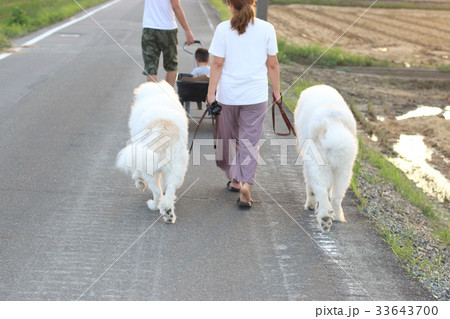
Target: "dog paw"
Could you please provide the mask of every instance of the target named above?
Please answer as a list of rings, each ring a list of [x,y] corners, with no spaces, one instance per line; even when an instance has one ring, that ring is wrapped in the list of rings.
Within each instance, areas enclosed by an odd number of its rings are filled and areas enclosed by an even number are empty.
[[[170,224],[174,224],[176,221],[176,216],[172,209],[167,209],[163,214],[163,218],[165,223]]]
[[[152,200],[148,200],[147,203],[148,208],[151,210],[157,210],[158,203],[156,202],[158,201]]]
[[[137,189],[143,192],[144,192],[147,187],[147,186],[146,182],[142,179],[137,179],[139,180],[135,180],[135,185]]]
[[[325,232],[325,233],[330,231],[333,219],[331,218],[333,217],[324,217],[320,219],[320,225],[323,232]]]

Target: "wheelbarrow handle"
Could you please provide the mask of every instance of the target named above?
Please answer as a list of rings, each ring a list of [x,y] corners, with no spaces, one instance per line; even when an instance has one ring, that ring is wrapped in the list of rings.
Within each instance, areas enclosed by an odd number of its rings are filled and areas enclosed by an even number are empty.
[[[183,50],[188,53],[192,55],[195,53],[189,51],[188,49],[187,51],[188,44],[187,46],[187,42],[185,42],[183,46]],[[193,44],[200,44],[203,48],[203,43],[199,40],[194,40]]]

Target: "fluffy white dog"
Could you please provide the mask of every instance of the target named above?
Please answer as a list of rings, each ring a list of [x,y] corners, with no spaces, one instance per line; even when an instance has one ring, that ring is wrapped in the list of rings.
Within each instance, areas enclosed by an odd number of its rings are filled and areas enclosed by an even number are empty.
[[[325,85],[317,85],[304,90],[301,94],[295,112],[295,125],[298,136],[299,151],[307,140],[312,141],[314,146],[317,147],[319,158],[312,160],[306,160],[306,154],[302,154],[304,167],[304,174],[307,196],[305,209],[315,210],[317,222],[321,227],[322,231],[326,232],[330,230],[333,220],[346,222],[341,204],[352,177],[352,169],[357,153],[356,124],[353,115],[341,95],[332,87]]]
[[[131,138],[127,146],[118,153],[115,166],[131,174],[137,188],[143,192],[148,186],[153,195],[153,199],[147,202],[149,209],[154,210],[158,208],[166,223],[175,223],[176,217],[174,210],[175,195],[176,189],[182,185],[187,168],[189,156],[187,148],[188,132],[188,121],[185,110],[179,102],[179,98],[172,86],[164,81],[158,83],[148,82],[143,84],[134,90],[135,100],[129,120],[129,126]]]

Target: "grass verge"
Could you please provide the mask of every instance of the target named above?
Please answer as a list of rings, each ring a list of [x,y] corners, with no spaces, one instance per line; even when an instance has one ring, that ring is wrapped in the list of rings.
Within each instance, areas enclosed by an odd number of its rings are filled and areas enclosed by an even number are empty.
[[[23,36],[29,33],[67,18],[81,11],[80,6],[72,0],[20,0],[14,1],[4,0],[0,0],[0,50],[10,47],[10,39]],[[107,1],[108,0],[78,0],[78,3],[85,8]]]
[[[400,195],[410,203],[420,209],[424,215],[428,217],[435,231],[434,235],[446,246],[450,245],[450,230],[447,224],[441,221],[447,219],[442,215],[444,214],[430,198],[419,188],[399,169],[393,164],[381,153],[365,147],[363,143],[360,143],[361,158],[364,159],[377,169],[379,176],[385,181],[394,185],[395,189]]]
[[[318,44],[296,45],[288,43],[283,39],[278,39],[278,59],[280,63],[296,62],[299,63],[312,63],[317,60],[316,65],[327,66],[371,66],[386,67],[390,65],[388,61],[377,60],[368,56],[348,53],[337,47],[333,47],[328,50],[323,46]]]
[[[446,222],[441,224],[442,219],[448,219],[448,216],[442,216],[444,214],[426,194],[398,168],[393,164],[381,153],[367,148],[360,142],[360,154],[355,164],[354,176],[357,176],[359,171],[356,166],[361,159],[360,156],[364,156],[372,166],[377,168],[379,176],[384,180],[394,185],[397,192],[410,203],[420,209],[424,215],[428,217],[432,224],[435,230],[435,236],[446,245],[450,245],[450,230]],[[355,105],[354,101],[350,101],[349,106],[356,119],[361,125],[365,132],[370,136],[374,134],[378,137],[378,141],[390,154],[394,154],[391,144],[388,141],[387,134],[381,130],[376,130],[374,126],[366,119]],[[352,186],[353,190],[358,198],[357,190]]]
[[[317,83],[306,80],[300,78],[297,82],[296,82],[290,87],[283,85],[282,86],[283,101],[284,103],[292,113],[294,113],[299,96],[302,91],[311,86],[319,84],[320,83]]]
[[[230,19],[231,15],[231,11],[223,0],[208,0],[211,4],[212,6],[216,8],[216,9],[219,13],[221,20],[224,21]]]
[[[450,72],[450,65],[446,64],[447,65],[442,65],[438,66],[438,68],[437,69],[442,72]]]
[[[440,223],[442,215],[434,204],[413,182],[409,180],[403,172],[392,164],[380,153],[371,149],[364,144],[362,139],[359,137],[359,151],[355,162],[351,184],[351,189],[355,194],[359,201],[359,208],[362,212],[369,199],[364,196],[358,186],[359,180],[363,179],[373,185],[377,183],[390,183],[395,185],[395,190],[404,198],[412,204],[420,209],[428,218],[432,226],[435,230],[434,236],[446,246],[450,244],[449,230],[448,225]],[[408,229],[407,231],[400,232],[392,226],[392,221],[387,217],[383,217],[374,219],[379,232],[390,246],[408,273],[409,274],[421,278],[439,278],[441,271],[441,255],[434,260],[424,257],[415,243],[415,233],[412,225],[407,225]],[[364,165],[369,165],[376,168],[377,176],[368,178],[365,174],[362,169]]]

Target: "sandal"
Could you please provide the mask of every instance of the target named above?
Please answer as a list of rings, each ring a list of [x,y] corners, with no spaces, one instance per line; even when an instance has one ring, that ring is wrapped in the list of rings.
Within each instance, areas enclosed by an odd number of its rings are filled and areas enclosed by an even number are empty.
[[[227,189],[232,192],[240,192],[240,189],[238,188],[236,188],[230,185],[231,183],[231,182],[230,180],[227,184]]]
[[[239,208],[251,208],[253,205],[253,200],[251,200],[248,202],[242,202],[241,203],[240,198],[237,199],[237,204]]]

